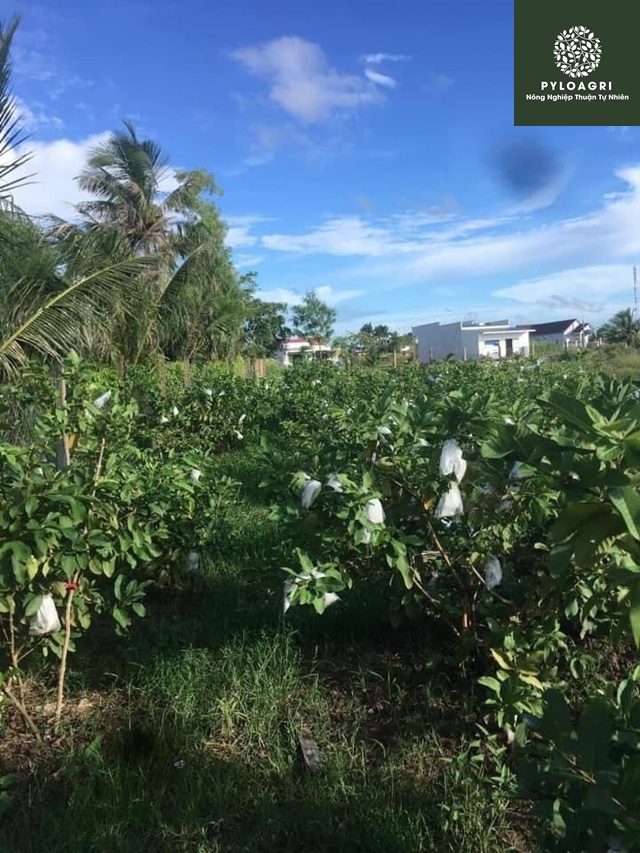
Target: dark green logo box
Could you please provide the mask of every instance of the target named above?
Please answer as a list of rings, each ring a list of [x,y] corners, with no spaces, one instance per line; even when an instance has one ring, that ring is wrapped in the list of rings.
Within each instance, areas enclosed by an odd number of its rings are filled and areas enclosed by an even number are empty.
[[[640,4],[636,2],[598,2],[592,0],[514,0],[514,126],[635,126],[640,124],[640,51],[637,44],[640,31]]]

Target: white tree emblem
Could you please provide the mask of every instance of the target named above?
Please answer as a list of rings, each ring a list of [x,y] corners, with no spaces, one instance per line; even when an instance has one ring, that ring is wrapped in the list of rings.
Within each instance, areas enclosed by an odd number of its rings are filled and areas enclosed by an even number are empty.
[[[561,71],[571,77],[585,77],[598,67],[602,54],[600,42],[588,28],[581,26],[576,26],[564,31],[557,37],[554,47],[554,56],[556,64]]]

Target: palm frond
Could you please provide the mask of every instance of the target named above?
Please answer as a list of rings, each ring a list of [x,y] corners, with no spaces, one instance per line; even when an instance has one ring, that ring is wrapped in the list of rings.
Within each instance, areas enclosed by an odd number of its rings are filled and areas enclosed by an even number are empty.
[[[104,320],[105,305],[124,290],[129,282],[148,266],[147,259],[131,259],[100,270],[66,286],[54,295],[43,294],[42,282],[22,280],[0,290],[0,316],[6,318],[3,323],[4,328],[0,344],[0,374],[12,379],[26,363],[30,355],[37,354],[44,358],[57,360],[86,340],[86,331],[92,321]]]
[[[10,91],[12,65],[11,60],[11,46],[20,21],[19,17],[15,17],[5,26],[0,21],[0,199],[5,198],[31,176],[11,177],[17,174],[31,157],[28,153],[16,155],[15,151],[27,138],[22,129],[16,102]]]

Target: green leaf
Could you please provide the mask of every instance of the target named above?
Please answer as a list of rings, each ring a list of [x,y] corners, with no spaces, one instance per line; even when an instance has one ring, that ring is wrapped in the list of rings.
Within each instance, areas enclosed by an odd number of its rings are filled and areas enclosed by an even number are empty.
[[[25,616],[30,617],[34,615],[38,610],[43,600],[43,595],[34,595],[28,602],[25,608]]]
[[[574,533],[592,524],[597,517],[611,514],[611,508],[606,504],[599,502],[594,501],[590,502],[578,502],[570,504],[561,512],[553,528],[553,537],[556,542],[561,542],[566,539]]]
[[[49,549],[49,544],[38,532],[34,532],[33,536],[34,542],[36,546],[37,552],[39,556],[45,556]]]
[[[556,579],[561,577],[570,569],[573,552],[573,547],[571,542],[558,545],[554,545],[549,556],[549,571],[552,578]]]
[[[72,579],[76,572],[77,568],[77,561],[75,555],[63,555],[60,561],[62,569],[68,580]]]
[[[544,690],[544,686],[536,676],[530,673],[525,673],[519,672],[518,676],[521,681],[529,685],[534,687],[542,692]]]
[[[24,505],[27,516],[31,518],[38,507],[39,503],[36,497],[31,496],[25,501],[25,505]]]
[[[490,440],[485,442],[481,446],[481,454],[484,458],[491,459],[499,459],[508,456],[513,450],[513,446],[506,446],[497,440]]]
[[[611,537],[618,536],[625,531],[620,516],[613,513],[608,516],[604,514],[596,517],[592,520],[591,524],[580,529],[571,540],[576,561],[580,565],[587,565],[593,561],[598,551],[607,544]]]
[[[307,554],[300,549],[296,549],[298,558],[303,572],[307,574],[311,574],[314,568],[313,562]]]
[[[586,432],[590,431],[593,423],[585,405],[576,398],[558,391],[552,391],[541,396],[540,401],[543,406],[548,408],[560,416],[563,421],[576,427],[580,430]]]
[[[631,487],[613,488],[609,490],[609,495],[612,502],[624,520],[628,530],[634,538],[640,540],[640,495],[637,490]]]
[[[484,676],[478,679],[478,683],[482,686],[486,687],[494,692],[499,695],[501,691],[501,685],[499,681],[495,678],[490,676]]]
[[[620,774],[616,795],[625,805],[631,813],[637,813],[640,806],[640,755],[631,755],[627,760]]]
[[[316,611],[320,615],[322,615],[326,608],[324,597],[320,597],[313,600],[313,605]]]
[[[82,524],[86,517],[86,508],[81,502],[74,498],[70,498],[69,504],[71,515],[75,523],[78,525]]]
[[[11,561],[14,577],[19,585],[25,585],[27,581],[27,577],[25,565],[30,555],[30,550],[23,542],[17,541],[11,541],[0,547],[0,555],[7,551],[12,551]]]
[[[118,607],[113,608],[113,617],[120,627],[126,629],[130,624],[130,620],[125,611]]]
[[[558,741],[570,734],[572,730],[571,713],[565,698],[559,690],[555,689],[551,689],[545,692],[544,699],[545,706],[543,720],[543,731],[555,741]]]
[[[396,567],[401,574],[406,588],[411,589],[413,585],[413,579],[411,567],[405,556],[399,556],[396,561]]]
[[[630,606],[629,617],[632,634],[637,648],[640,648],[640,584],[635,584],[630,591]]]
[[[611,729],[610,709],[607,703],[602,699],[596,698],[589,701],[581,714],[577,729],[578,739],[578,754],[582,769],[591,774],[608,769],[610,763],[609,756]]]
[[[390,544],[391,544],[396,556],[406,556],[407,550],[406,545],[401,541],[396,539],[392,539]]]
[[[502,653],[495,649],[491,648],[490,651],[491,654],[498,664],[502,670],[509,671],[513,668]]]
[[[120,574],[117,578],[114,585],[114,593],[117,600],[120,601],[122,598],[122,585],[124,581],[124,575]]]
[[[38,572],[39,566],[39,562],[32,554],[27,560],[25,566],[26,573],[29,581],[32,581],[36,576]]]
[[[600,787],[592,786],[588,788],[584,802],[584,807],[585,811],[589,811],[616,816],[620,814],[620,809],[614,802],[612,797],[607,791]]]

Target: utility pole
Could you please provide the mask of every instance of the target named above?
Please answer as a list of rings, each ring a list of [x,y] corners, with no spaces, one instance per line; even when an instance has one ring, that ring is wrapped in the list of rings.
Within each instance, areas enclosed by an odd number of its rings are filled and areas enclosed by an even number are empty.
[[[634,310],[633,314],[635,318],[637,315],[637,268],[634,264],[633,271],[634,295]]]

